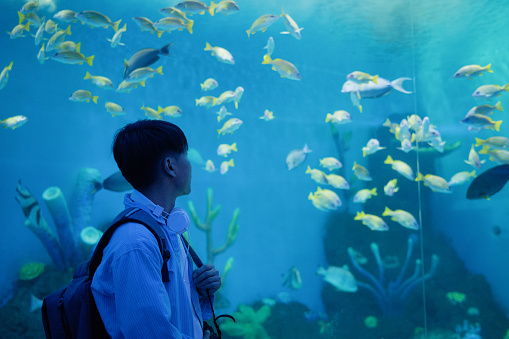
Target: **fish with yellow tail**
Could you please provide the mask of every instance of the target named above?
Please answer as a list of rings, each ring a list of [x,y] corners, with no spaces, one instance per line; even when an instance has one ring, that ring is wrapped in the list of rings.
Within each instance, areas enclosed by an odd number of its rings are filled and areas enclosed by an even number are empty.
[[[24,4],[21,9],[20,12],[24,14],[29,13],[35,13],[39,8],[39,2],[38,0],[36,1],[29,1]]]
[[[218,87],[218,83],[215,79],[211,78],[208,78],[202,83],[200,85],[202,91],[209,91],[214,89]]]
[[[274,119],[273,111],[269,111],[267,108],[264,112],[263,116],[260,116],[259,119],[262,119],[266,121],[269,121]]]
[[[286,158],[286,162],[288,170],[292,170],[292,169],[296,168],[306,160],[307,154],[312,152],[308,147],[306,143],[302,149],[295,149],[289,152],[289,153]]]
[[[212,161],[212,160],[208,159],[205,165],[205,168],[204,168],[207,172],[211,173],[215,171],[216,169]]]
[[[6,32],[10,35],[10,39],[16,39],[21,37],[25,37],[25,35],[23,35],[24,31],[29,31],[31,22],[28,21],[24,24],[21,23],[25,20],[25,17],[23,13],[19,12],[18,13],[19,19],[19,23],[10,31],[12,32]]]
[[[222,174],[226,174],[228,171],[230,167],[234,167],[234,161],[235,160],[231,159],[228,161],[223,161],[220,166],[220,173]]]
[[[275,45],[273,37],[269,37],[267,44],[267,45],[263,48],[267,50],[267,53],[270,57],[274,51]]]
[[[369,199],[374,196],[377,196],[377,192],[376,187],[372,189],[363,189],[358,191],[355,195],[353,199],[354,202],[357,203],[364,203]]]
[[[116,92],[123,93],[130,93],[131,90],[138,87],[139,84],[137,83],[132,83],[126,82],[125,80],[121,82],[116,90]]]
[[[55,49],[58,45],[64,41],[65,37],[65,35],[71,35],[70,25],[69,25],[66,30],[59,30],[52,35],[48,41],[46,47],[46,51],[49,51]]]
[[[361,212],[357,212],[357,214],[354,218],[354,220],[358,220],[360,221],[371,230],[374,231],[388,231],[389,229],[388,225],[385,223],[383,219],[375,215],[367,214],[364,213],[364,211],[359,211]]]
[[[44,21],[39,27],[35,35],[34,36],[34,42],[37,47],[41,42],[42,42],[45,29],[45,26]]]
[[[265,32],[273,23],[279,19],[279,16],[275,15],[267,14],[265,14],[254,21],[251,27],[246,31],[248,35],[248,39],[252,33],[253,34],[258,31],[260,31]]]
[[[462,67],[454,74],[453,78],[456,78],[465,77],[470,79],[475,76],[479,76],[483,75],[483,71],[484,72],[494,73],[491,69],[491,63],[483,67],[479,65],[467,65]]]
[[[177,106],[173,105],[171,106],[167,106],[163,108],[160,106],[158,106],[158,113],[161,113],[167,116],[175,118],[183,116],[182,115],[182,110]]]
[[[367,73],[360,71],[354,71],[347,75],[347,79],[354,82],[358,84],[370,82],[369,81],[375,82],[373,83],[378,84],[377,80],[379,76],[375,75],[373,76]]]
[[[186,13],[174,7],[167,7],[159,10],[160,13],[165,17],[171,17],[183,20],[185,22],[190,21],[194,21],[187,18]]]
[[[150,78],[153,78],[155,74],[157,74],[164,75],[162,71],[162,66],[160,66],[156,69],[153,69],[149,67],[145,67],[139,68],[133,71],[126,77],[125,81],[131,83],[138,83],[142,86],[144,87],[145,85],[145,81]]]
[[[320,184],[327,184],[327,180],[326,175],[325,173],[317,169],[311,169],[309,165],[305,173],[308,174],[310,174],[312,179],[317,183]]]
[[[319,162],[322,167],[326,168],[331,171],[333,170],[342,168],[343,166],[339,160],[333,157],[324,157],[326,158],[319,159]]]
[[[159,48],[161,49],[146,48],[138,50],[136,53],[132,55],[128,61],[124,59],[124,73],[123,77],[125,80],[130,73],[139,68],[147,67],[159,60],[159,55],[169,56],[169,49],[172,44],[171,43]]]
[[[349,270],[347,265],[342,266],[344,267],[330,266],[326,269],[321,266],[318,267],[316,274],[322,276],[323,276],[323,280],[327,282],[333,286],[339,291],[351,293],[357,292],[358,288],[356,280],[352,273]]]
[[[355,162],[354,161],[354,165],[352,169],[353,169],[354,173],[358,179],[365,181],[371,181],[373,180],[368,170],[369,169],[367,169],[361,165],[360,165]]]
[[[217,155],[220,156],[227,157],[232,151],[237,152],[237,147],[236,143],[234,143],[230,145],[226,144],[220,144],[217,149]]]
[[[155,33],[159,39],[164,32],[164,30],[158,30],[155,26],[154,28],[154,23],[149,19],[145,17],[133,17],[132,19],[142,31],[147,31],[153,34]]]
[[[414,216],[410,213],[406,211],[400,209],[396,210],[390,210],[386,205],[385,210],[382,214],[382,216],[390,216],[393,221],[397,222],[402,226],[406,228],[414,230],[418,230],[419,229],[419,225]]]
[[[509,151],[500,149],[492,149],[487,145],[483,145],[482,151],[481,149],[478,154],[488,154],[491,161],[493,161],[504,164],[509,164]]]
[[[477,168],[481,168],[481,165],[487,160],[483,160],[481,161],[479,156],[477,152],[475,150],[474,145],[472,145],[469,154],[468,160],[464,160],[464,162],[472,166]]]
[[[503,109],[501,105],[501,101],[499,101],[494,105],[488,105],[490,104],[475,106],[468,111],[465,117],[467,117],[474,114],[491,115],[492,115],[494,110],[503,111]]]
[[[89,79],[96,85],[101,88],[108,89],[114,89],[113,83],[112,82],[109,78],[102,76],[91,75],[87,70],[85,77],[84,78],[85,80]]]
[[[144,111],[146,116],[150,119],[157,120],[163,120],[163,118],[160,112],[150,107],[147,107],[143,105],[140,109]]]
[[[44,28],[45,32],[50,34],[54,34],[57,29],[57,25],[58,26],[53,20],[49,19],[50,20],[47,20],[44,26]]]
[[[422,173],[418,173],[417,177],[414,181],[423,181],[425,186],[428,186],[433,192],[446,193],[452,193],[452,191],[450,190],[448,182],[443,178],[442,177],[430,174],[423,176]]]
[[[281,34],[289,34],[299,40],[301,39],[301,35],[300,33],[303,28],[299,28],[296,22],[289,15],[284,12],[283,7],[282,9],[282,13],[280,16],[284,18],[285,24],[287,31],[281,32]]]
[[[409,165],[404,162],[399,160],[394,160],[389,154],[384,162],[386,164],[392,165],[392,169],[393,169],[406,178],[413,181],[415,178],[413,171]]]
[[[48,57],[45,57],[45,50],[44,46],[45,44],[43,43],[37,55],[37,60],[38,60],[40,64],[44,64],[45,61],[51,58]]]
[[[77,13],[71,10],[62,10],[58,12],[52,17],[62,22],[69,23],[74,23],[78,21],[76,17],[76,15]],[[48,28],[45,29],[48,30]]]
[[[476,170],[474,170],[470,172],[466,171],[462,171],[457,173],[452,176],[448,183],[450,187],[456,185],[460,185],[470,181],[471,178],[475,178],[476,176]]]
[[[330,175],[326,175],[326,179],[327,183],[328,184],[338,189],[349,190],[350,188],[349,184],[344,177],[334,174],[328,174]]]
[[[80,44],[76,45],[76,50],[62,50],[58,52],[51,57],[52,60],[57,61],[61,63],[68,64],[77,64],[82,65],[85,61],[88,65],[93,66],[94,54],[86,58],[84,54],[80,53]]]
[[[327,113],[325,120],[326,123],[330,122],[335,123],[340,125],[343,124],[350,123],[352,120],[350,115],[347,111],[343,110],[338,110],[331,114],[332,113]]]
[[[215,105],[216,105],[217,100],[218,99],[212,96],[203,96],[198,99],[195,99],[196,106],[201,106],[209,108]]]
[[[0,120],[0,125],[2,125],[5,129],[9,128],[13,130],[20,127],[21,126],[27,122],[27,117],[22,115],[15,115],[17,116],[10,117],[3,120]]]
[[[183,21],[183,20],[171,17],[167,17],[159,20],[153,24],[154,28],[160,31],[166,31],[170,33],[174,30],[182,31],[183,29],[187,29],[191,35],[192,34],[193,34],[192,28],[194,23],[192,20],[188,21]]]
[[[322,189],[319,187],[317,187],[317,191],[313,194],[311,191],[308,196],[308,200],[311,200],[313,205],[320,210],[325,211],[336,210],[342,203],[338,195],[334,192],[330,190],[326,189]]]
[[[107,41],[109,41],[112,49],[119,45],[124,46],[125,44],[120,42],[122,35],[122,33],[126,31],[127,29],[127,25],[125,24],[122,28],[117,31],[112,38],[113,39],[107,39]]]
[[[197,13],[201,15],[203,15],[206,11],[212,16],[214,15],[214,11],[216,7],[216,5],[212,0],[211,2],[209,6],[208,7],[205,3],[195,0],[186,0],[184,1],[179,3],[175,6],[174,7],[189,15],[192,15]]]
[[[487,85],[483,85],[477,88],[472,95],[475,98],[485,99],[489,99],[495,96],[500,96],[502,92],[507,91],[509,91],[509,83],[507,83],[503,86],[491,84]]]
[[[222,128],[217,130],[218,134],[218,138],[221,134],[224,135],[227,133],[231,133],[232,135],[235,130],[236,130],[242,125],[243,121],[237,118],[232,118],[227,121],[226,121],[222,127]]]
[[[233,115],[227,111],[226,106],[223,105],[217,113],[217,118],[218,122],[219,122],[224,119],[227,115]]]
[[[0,89],[3,89],[6,85],[8,81],[9,77],[9,72],[11,71],[13,63],[13,61],[11,61],[8,66],[4,67],[4,68],[0,74]]]
[[[230,0],[221,0],[215,7],[215,13],[221,13],[224,15],[230,15],[236,13],[241,9],[239,7],[234,1]]]
[[[125,115],[126,113],[123,108],[119,105],[115,103],[111,102],[106,102],[105,105],[106,110],[110,113],[112,117],[114,117],[118,115]]]
[[[234,91],[229,90],[224,92],[217,98],[215,105],[222,105],[231,102],[235,99],[236,95]]]
[[[376,139],[370,139],[365,147],[362,148],[363,153],[363,157],[367,156],[365,155],[370,155],[376,153],[377,151],[385,149],[387,147],[382,147],[380,146],[380,142]]]
[[[491,129],[496,131],[500,131],[500,125],[501,125],[503,121],[501,120],[497,121],[493,121],[490,117],[484,115],[478,114],[473,114],[471,115],[466,117],[460,122],[467,124],[471,126],[475,129]]]
[[[384,187],[384,194],[388,196],[393,196],[394,194],[395,193],[399,191],[399,187],[397,187],[397,179],[391,179]]]
[[[297,80],[297,81],[301,80],[300,74],[297,68],[291,63],[285,60],[279,59],[273,59],[267,54],[265,54],[263,59],[262,64],[268,64],[272,65],[272,70],[277,71],[281,77],[293,80]]]
[[[82,22],[83,25],[88,25],[92,28],[97,27],[101,27],[105,28],[112,27],[116,33],[118,31],[118,27],[121,21],[121,20],[114,22],[111,21],[110,18],[103,14],[96,11],[87,10],[76,14],[75,17]]]
[[[486,145],[490,147],[504,149],[509,148],[509,138],[500,136],[493,136],[495,137],[490,137],[485,140],[483,140],[479,138],[475,138],[476,142],[475,147],[482,145]]]
[[[228,64],[232,64],[232,66],[235,62],[233,57],[229,51],[221,47],[216,46],[216,47],[211,46],[207,41],[206,43],[206,47],[203,49],[206,51],[211,51],[211,55],[217,58],[218,61]]]
[[[92,96],[91,92],[90,91],[82,90],[78,90],[73,93],[69,99],[70,100],[76,102],[90,102],[91,99],[95,104],[97,104],[97,102],[98,96]]]

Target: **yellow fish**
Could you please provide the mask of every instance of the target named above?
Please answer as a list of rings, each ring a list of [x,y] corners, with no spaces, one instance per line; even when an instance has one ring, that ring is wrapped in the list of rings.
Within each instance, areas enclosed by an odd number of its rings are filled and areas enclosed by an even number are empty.
[[[262,31],[263,32],[278,19],[279,19],[279,16],[268,14],[267,14],[260,17],[254,21],[250,29],[247,30],[248,38],[249,38],[251,34],[253,34],[258,31]]]
[[[327,113],[325,121],[327,124],[330,120],[332,123],[343,124],[351,122],[351,118],[350,114],[346,111],[342,110],[338,110],[333,113],[334,114]]]
[[[120,24],[121,20],[119,20],[116,22],[112,22],[109,17],[103,14],[96,11],[87,10],[76,14],[75,17],[83,23],[81,24],[88,24],[91,28],[98,27],[108,28],[110,25],[117,33],[119,24]]]
[[[328,169],[332,171],[333,170],[342,168],[342,166],[341,162],[337,159],[333,157],[326,157],[319,160],[321,166]]]
[[[13,62],[12,60],[9,65],[5,67],[4,68],[0,74],[0,89],[4,88],[6,85],[8,81],[9,76],[9,72],[12,68]]]
[[[489,159],[496,162],[505,164],[509,164],[509,151],[505,150],[494,149],[490,149],[488,145],[484,145],[481,151],[479,151],[479,154],[487,154],[491,157]]]
[[[317,169],[311,169],[309,165],[305,173],[308,174],[310,174],[312,179],[319,184],[327,184],[326,174],[323,172]]]
[[[181,117],[182,115],[182,111],[178,106],[172,105],[173,106],[168,106],[164,108],[163,108],[160,106],[158,106],[158,113],[162,113],[167,116],[174,117]]]
[[[392,195],[398,191],[399,191],[399,187],[395,186],[397,185],[397,179],[391,179],[384,187],[384,191],[385,195],[390,196],[394,196]]]
[[[217,100],[218,99],[212,96],[204,96],[198,99],[195,99],[196,105],[197,106],[203,106],[209,108],[215,105],[216,105]]]
[[[386,206],[382,216],[390,216],[392,220],[397,222],[403,227],[415,230],[419,229],[419,225],[414,216],[408,212],[400,209],[392,211]]]
[[[374,231],[386,231],[389,229],[387,225],[383,220],[383,219],[375,215],[367,214],[364,213],[364,211],[360,211],[362,212],[357,212],[357,214],[354,218],[354,220],[360,220],[365,225],[369,228]]]
[[[338,195],[334,192],[330,190],[326,189],[322,189],[319,187],[317,187],[317,191],[313,194],[311,191],[308,196],[308,200],[311,200],[314,206],[320,210],[325,211],[336,210],[342,203]]]
[[[465,162],[466,163],[474,167],[478,168],[482,167],[480,166],[486,161],[484,160],[481,161],[479,156],[475,150],[474,145],[472,145],[469,154],[468,160],[464,160]]]
[[[92,75],[87,71],[85,76],[84,79],[91,79],[92,83],[96,85],[101,88],[109,89],[113,89],[114,88],[113,84],[111,80],[105,77]]]
[[[218,83],[215,79],[211,78],[208,78],[201,84],[200,85],[202,91],[209,91],[215,89],[217,86],[218,88]]]
[[[327,184],[328,184],[334,187],[334,188],[341,189],[349,190],[350,188],[349,183],[342,176],[334,174],[328,174],[330,175],[326,175]]]
[[[443,178],[435,175],[428,174],[424,176],[420,173],[418,173],[418,175],[415,181],[423,181],[425,186],[428,186],[433,192],[448,193],[452,193],[452,191],[450,190],[448,182]]]
[[[163,118],[161,114],[161,111],[156,110],[150,107],[147,107],[143,105],[140,109],[144,110],[145,114],[145,116],[149,117],[149,119],[159,120],[163,120]]]
[[[242,125],[243,121],[237,118],[232,118],[227,121],[224,124],[222,128],[217,130],[218,134],[218,138],[221,134],[225,135],[227,133],[232,133],[239,128]]]
[[[190,15],[197,13],[201,15],[203,15],[207,10],[211,16],[213,16],[216,5],[213,1],[211,1],[210,6],[206,6],[206,4],[196,0],[186,0],[177,4],[175,7],[176,8]]]
[[[154,27],[154,23],[149,19],[145,17],[133,17],[132,20],[140,27],[141,31],[147,31],[151,33],[151,34],[156,33],[159,39],[164,32],[164,30],[159,30]]]
[[[119,105],[115,103],[111,102],[106,102],[105,105],[107,112],[109,112],[113,118],[114,117],[117,115],[124,115],[126,114],[123,108]]]
[[[490,137],[485,140],[483,140],[479,138],[475,138],[476,142],[475,147],[482,145],[486,145],[490,147],[499,148],[508,148],[509,146],[509,138],[500,136],[493,136],[495,137]]]
[[[353,170],[358,179],[366,181],[372,181],[372,178],[368,170],[364,167],[354,162]]]
[[[227,173],[229,169],[229,167],[234,167],[234,161],[235,160],[231,159],[228,161],[223,161],[220,166],[220,173],[223,174]]]
[[[216,47],[211,46],[207,41],[206,43],[206,47],[203,49],[206,51],[211,51],[211,55],[215,57],[220,61],[227,64],[235,64],[234,58],[233,57],[229,51],[221,47],[216,46]]]
[[[69,100],[77,102],[90,102],[91,99],[95,104],[97,104],[97,102],[98,96],[92,96],[92,95],[90,91],[82,90],[78,90],[73,93],[69,99]]]
[[[453,78],[465,77],[470,78],[477,75],[481,76],[484,71],[491,73],[493,73],[493,71],[489,68],[491,67],[491,63],[483,67],[479,65],[467,65],[462,67],[454,74]]]
[[[271,64],[273,70],[278,72],[281,76],[281,77],[293,80],[297,80],[297,81],[301,80],[300,74],[297,68],[291,63],[285,60],[279,59],[273,59],[267,54],[265,54],[263,59],[262,64]]]
[[[227,157],[232,151],[237,152],[237,148],[236,143],[234,143],[230,145],[226,144],[220,144],[217,149],[217,155],[225,157]]]
[[[453,175],[449,181],[448,183],[449,187],[455,185],[459,185],[463,184],[467,182],[472,178],[476,178],[476,169],[471,172],[465,171],[459,172]]]
[[[357,192],[354,197],[353,200],[354,202],[359,203],[364,203],[373,196],[377,196],[377,192],[376,187],[372,189],[363,189]]]
[[[17,116],[10,117],[0,121],[0,125],[1,125],[5,128],[9,128],[13,130],[21,126],[27,122],[27,117],[22,115],[15,115]]]
[[[393,160],[391,156],[389,154],[384,162],[386,164],[387,164],[391,165],[393,169],[408,179],[413,181],[415,177],[411,167],[404,162],[399,160]]]
[[[375,82],[373,83],[378,84],[377,80],[379,76],[378,75],[372,76],[370,74],[363,72],[359,71],[355,71],[347,75],[347,79],[359,84],[366,83],[370,81]]]
[[[259,119],[262,119],[266,121],[269,121],[274,119],[273,112],[274,111],[269,111],[267,108],[264,112],[264,115],[259,117]]]

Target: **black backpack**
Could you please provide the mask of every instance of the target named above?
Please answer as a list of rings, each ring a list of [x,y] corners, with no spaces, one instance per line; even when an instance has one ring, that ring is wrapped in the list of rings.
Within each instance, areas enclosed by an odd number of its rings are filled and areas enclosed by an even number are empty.
[[[73,279],[70,284],[56,291],[45,297],[41,309],[46,338],[59,339],[95,339],[110,338],[106,331],[96,306],[91,289],[91,285],[94,274],[102,259],[103,251],[114,232],[120,226],[129,222],[140,223],[153,233],[157,241],[163,258],[162,277],[163,282],[169,282],[169,277],[167,267],[167,262],[170,256],[170,252],[166,247],[165,235],[157,222],[144,211],[138,208],[131,208],[125,210],[117,216],[108,229],[103,235],[95,249],[91,259],[78,265],[75,271]]]

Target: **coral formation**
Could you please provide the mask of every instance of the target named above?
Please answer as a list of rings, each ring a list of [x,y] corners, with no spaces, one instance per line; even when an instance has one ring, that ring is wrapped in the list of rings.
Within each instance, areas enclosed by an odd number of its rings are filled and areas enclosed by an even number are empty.
[[[221,330],[227,333],[228,335],[236,337],[242,337],[246,339],[252,338],[261,339],[266,339],[270,338],[263,326],[263,324],[271,314],[271,310],[269,306],[265,305],[256,311],[252,307],[245,305],[239,305],[238,311],[233,313],[233,317],[237,320],[233,322],[228,321],[224,322],[220,325]]]
[[[217,254],[219,254],[223,252],[233,244],[237,236],[239,228],[237,221],[240,212],[240,208],[236,208],[233,213],[232,219],[229,226],[226,239],[223,245],[219,247],[214,247],[212,231],[212,223],[219,213],[221,208],[221,204],[212,209],[212,202],[213,192],[212,188],[207,188],[207,208],[205,221],[201,222],[196,212],[196,210],[192,201],[188,201],[188,206],[191,216],[191,218],[197,227],[206,233],[207,263],[212,265]]]
[[[396,280],[388,282],[387,286],[385,286],[386,281],[385,270],[377,243],[371,243],[371,250],[375,258],[379,272],[378,278],[360,266],[356,259],[354,251],[349,247],[348,252],[349,256],[354,268],[362,275],[371,282],[367,283],[357,281],[357,285],[370,291],[376,298],[384,314],[391,316],[400,314],[403,310],[403,306],[409,292],[419,284],[426,280],[430,279],[434,274],[438,265],[439,259],[437,255],[432,255],[431,267],[427,274],[421,275],[420,269],[421,267],[421,260],[417,259],[415,263],[415,270],[413,275],[403,281],[413,250],[414,245],[417,237],[413,235],[408,238],[408,245],[406,257],[402,268]]]

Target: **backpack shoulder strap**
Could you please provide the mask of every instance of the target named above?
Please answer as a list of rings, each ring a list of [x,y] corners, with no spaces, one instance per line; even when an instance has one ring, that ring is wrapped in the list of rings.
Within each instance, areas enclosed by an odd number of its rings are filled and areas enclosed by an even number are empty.
[[[114,232],[118,227],[126,223],[133,222],[143,225],[153,234],[157,241],[163,260],[163,265],[161,271],[163,282],[168,282],[169,278],[167,266],[167,262],[170,257],[170,252],[167,248],[166,243],[166,236],[162,230],[160,225],[146,212],[138,208],[129,208],[120,213],[114,220],[111,225],[103,235],[98,243],[90,261],[89,270],[89,278],[92,279],[94,274],[102,259],[104,248],[106,247]]]

